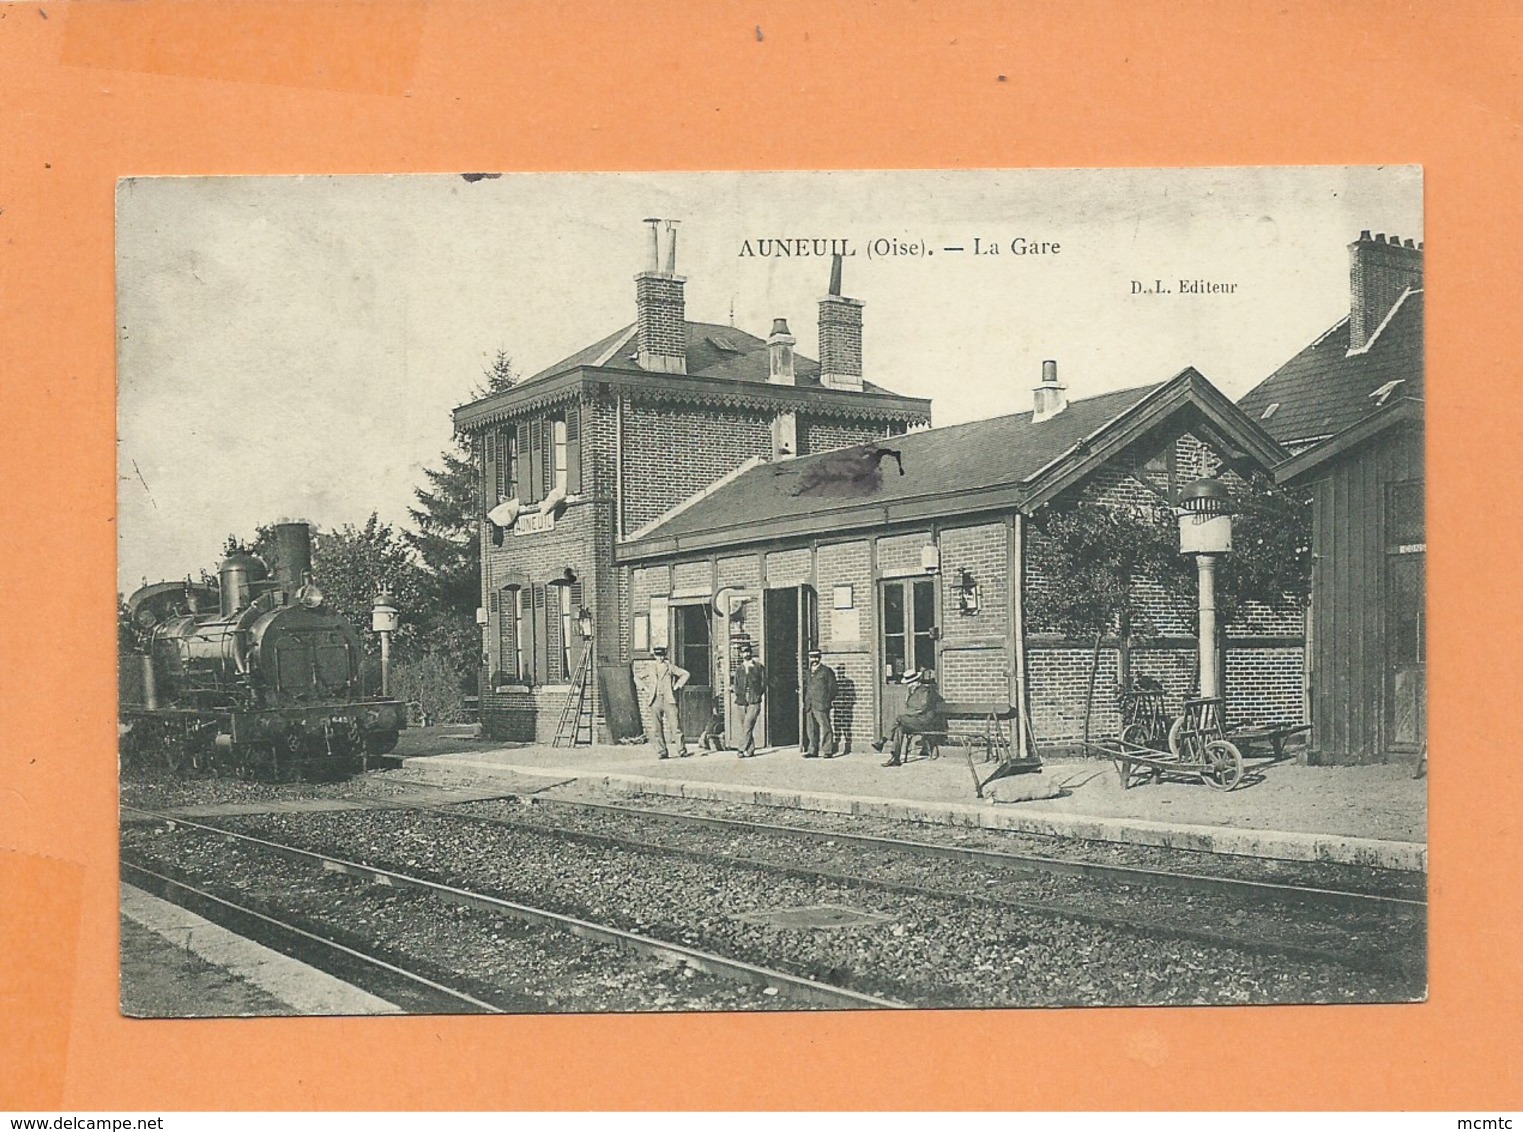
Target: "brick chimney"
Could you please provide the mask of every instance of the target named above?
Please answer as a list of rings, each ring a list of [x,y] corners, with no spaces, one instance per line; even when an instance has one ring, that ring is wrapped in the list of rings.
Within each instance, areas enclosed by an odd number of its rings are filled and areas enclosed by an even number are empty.
[[[1042,377],[1041,384],[1034,388],[1034,405],[1032,423],[1039,423],[1052,418],[1066,409],[1067,403],[1064,393],[1066,387],[1058,384],[1057,365],[1056,360],[1043,360],[1042,365]]]
[[[819,342],[820,384],[824,387],[860,391],[862,387],[862,301],[841,296],[842,255],[836,254],[833,258],[829,294],[819,301]]]
[[[1349,245],[1351,290],[1349,350],[1354,352],[1364,349],[1383,321],[1406,290],[1423,287],[1423,246],[1409,239],[1404,243],[1397,237],[1378,234],[1372,238],[1369,230],[1363,230],[1356,241]]]
[[[782,318],[776,318],[767,342],[769,357],[769,383],[788,385],[795,385],[794,346],[797,340],[790,332],[786,320]]]
[[[669,373],[686,373],[685,278],[675,274],[677,221],[648,218],[645,222],[650,226],[651,241],[649,267],[635,276],[637,313],[636,336],[638,363],[645,370]],[[669,234],[665,270],[661,267],[660,226],[664,223]]]

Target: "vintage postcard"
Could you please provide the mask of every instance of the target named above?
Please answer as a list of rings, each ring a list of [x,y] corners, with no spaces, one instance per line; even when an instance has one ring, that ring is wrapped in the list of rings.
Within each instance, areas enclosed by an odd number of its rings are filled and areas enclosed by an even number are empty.
[[[795,1011],[1421,1002],[1428,989],[1423,174],[1416,165],[880,172],[125,178],[116,192],[121,1010],[130,1017]]]

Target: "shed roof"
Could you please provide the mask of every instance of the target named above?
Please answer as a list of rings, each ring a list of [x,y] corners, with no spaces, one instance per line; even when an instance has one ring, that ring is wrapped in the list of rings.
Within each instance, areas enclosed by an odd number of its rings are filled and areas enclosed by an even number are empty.
[[[949,514],[1014,504],[1035,505],[1080,474],[1161,423],[1164,417],[1190,403],[1267,468],[1280,460],[1283,450],[1242,416],[1200,373],[1189,367],[1170,381],[1115,391],[1072,402],[1057,416],[1035,423],[1027,412],[912,433],[878,442],[753,467],[632,535],[618,548],[621,560],[649,557],[693,546],[755,541],[775,529],[837,529],[883,522],[920,513]]]
[[[1402,296],[1363,351],[1349,351],[1349,319],[1344,319],[1293,357],[1240,400],[1239,407],[1280,442],[1294,447],[1338,433],[1376,412],[1391,398],[1423,399],[1424,371],[1423,291],[1413,289]]]

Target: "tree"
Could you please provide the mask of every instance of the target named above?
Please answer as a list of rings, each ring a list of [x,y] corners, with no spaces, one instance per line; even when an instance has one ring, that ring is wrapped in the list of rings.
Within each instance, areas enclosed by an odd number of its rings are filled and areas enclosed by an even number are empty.
[[[1129,654],[1127,645],[1134,636],[1150,636],[1155,630],[1144,609],[1135,602],[1134,579],[1149,572],[1161,554],[1161,545],[1169,530],[1160,521],[1160,509],[1082,502],[1048,508],[1035,520],[1035,537],[1029,541],[1029,556],[1036,576],[1043,581],[1028,593],[1028,611],[1037,624],[1076,639],[1094,638],[1085,707],[1084,740],[1087,748],[1091,729],[1093,700],[1102,641],[1108,631],[1117,630],[1123,641],[1123,659]]]
[[[457,433],[450,448],[442,453],[439,467],[424,468],[426,484],[415,489],[417,504],[409,512],[417,531],[407,533],[407,541],[421,562],[428,580],[428,604],[433,616],[424,629],[435,642],[434,648],[450,657],[463,688],[473,679],[480,651],[480,635],[474,614],[481,601],[479,524],[480,466],[470,437]],[[519,380],[510,357],[500,348],[471,396],[478,399],[510,388]]]

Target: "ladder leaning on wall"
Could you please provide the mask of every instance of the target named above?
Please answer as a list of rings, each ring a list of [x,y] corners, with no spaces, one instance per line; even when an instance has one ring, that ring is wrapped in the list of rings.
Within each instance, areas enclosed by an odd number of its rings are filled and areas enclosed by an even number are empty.
[[[594,726],[594,714],[589,689],[594,649],[589,645],[583,649],[552,743],[552,747],[571,746],[590,746],[593,740]]]

